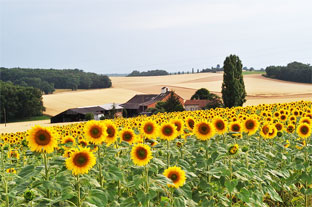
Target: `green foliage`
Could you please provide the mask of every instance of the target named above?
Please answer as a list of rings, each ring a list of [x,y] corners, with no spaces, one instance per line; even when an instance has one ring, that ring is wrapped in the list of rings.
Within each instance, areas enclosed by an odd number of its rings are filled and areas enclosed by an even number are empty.
[[[200,88],[202,89],[198,89],[195,93],[191,98],[191,100],[197,99],[202,100],[207,100],[212,101],[204,108],[207,109],[221,107],[223,107],[222,101],[220,97],[218,95],[208,92],[210,91],[204,88]]]
[[[136,70],[132,71],[128,76],[128,77],[141,76],[156,76],[169,75],[169,73],[167,71],[163,70],[152,70],[140,72]]]
[[[39,89],[46,94],[53,93],[55,89],[70,89],[74,90],[81,89],[103,88],[107,88],[111,87],[111,81],[108,77],[104,75],[100,75],[93,73],[87,73],[77,69],[72,70],[68,69],[61,70],[51,69],[35,69],[15,68],[7,69],[9,68],[0,68],[1,77],[0,77],[2,81],[10,81],[16,84],[23,86],[31,86]]]
[[[242,70],[242,64],[238,56],[234,55],[227,56],[224,62],[224,71],[222,87],[222,96],[223,102],[225,107],[242,106],[244,102],[246,102],[245,98],[247,94],[246,95],[245,87],[243,79]]]
[[[85,120],[89,121],[87,120],[93,120],[94,118],[94,114],[92,113],[87,113],[85,116]]]
[[[266,68],[266,74],[268,77],[275,78],[288,81],[300,82],[307,83],[312,83],[312,66],[298,62],[294,62],[290,63],[286,66],[270,66]]]
[[[155,107],[156,108],[149,108],[148,111],[153,113],[154,114],[166,112],[173,112],[184,111],[183,105],[180,102],[178,97],[171,91],[170,94],[169,98],[164,102],[158,102]]]
[[[14,85],[10,82],[6,82],[0,81],[0,121],[4,123],[4,114],[8,123],[12,118],[13,120],[25,118],[35,116],[41,116],[43,111],[46,109],[43,106],[42,98],[42,94],[40,90],[32,87],[26,87]],[[5,115],[4,113],[5,109]]]

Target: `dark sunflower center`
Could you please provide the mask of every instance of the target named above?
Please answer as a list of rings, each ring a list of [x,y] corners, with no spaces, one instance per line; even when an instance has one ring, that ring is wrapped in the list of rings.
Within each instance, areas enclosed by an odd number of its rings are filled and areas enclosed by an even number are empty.
[[[281,130],[282,128],[283,127],[279,124],[276,125],[277,130]]]
[[[265,125],[262,129],[262,131],[265,135],[266,134],[269,132],[269,128],[266,126]]]
[[[172,135],[173,131],[171,127],[169,126],[165,127],[164,126],[163,133],[167,136],[168,136]]]
[[[222,121],[218,121],[216,124],[216,126],[219,130],[223,130],[224,128],[225,127],[223,122]]]
[[[209,133],[210,129],[208,126],[209,125],[203,124],[202,123],[199,127],[199,131],[200,133],[205,135]]]
[[[124,136],[124,140],[126,141],[130,141],[132,137],[133,136],[129,133],[125,133]]]
[[[239,130],[240,132],[240,127],[236,124],[232,126],[232,131],[238,132]]]
[[[291,132],[295,129],[291,126],[290,126],[287,128],[289,132]]]
[[[305,135],[308,134],[309,128],[307,126],[303,126],[300,128],[300,132]]]
[[[73,140],[69,139],[68,139],[64,142],[67,143],[73,143]]]
[[[194,125],[194,121],[193,120],[189,120],[188,123],[189,127],[193,129]]]
[[[144,128],[145,133],[151,134],[152,133],[154,128],[153,127],[151,124],[147,124]]]
[[[136,152],[137,156],[140,160],[144,160],[147,156],[147,150],[145,148],[139,147],[141,148],[138,148]]]
[[[180,131],[181,129],[181,124],[177,122],[175,124],[177,131]]]
[[[110,126],[110,127],[107,128],[108,137],[114,137],[115,133],[115,129],[114,128]]]
[[[49,132],[48,132],[44,130],[41,130],[37,132],[35,136],[35,142],[39,145],[47,145],[49,144],[51,140],[51,136],[50,136]]]
[[[76,154],[76,156],[75,156],[73,161],[75,165],[81,167],[85,166],[88,162],[88,155],[82,152],[83,153]]]
[[[99,138],[100,137],[102,133],[101,129],[97,127],[94,127],[90,129],[90,133],[93,139],[94,138]]]
[[[253,121],[252,120],[248,120],[246,123],[246,128],[250,130],[254,128],[255,125]]]
[[[172,174],[170,178],[174,183],[178,178],[179,177],[175,174]]]

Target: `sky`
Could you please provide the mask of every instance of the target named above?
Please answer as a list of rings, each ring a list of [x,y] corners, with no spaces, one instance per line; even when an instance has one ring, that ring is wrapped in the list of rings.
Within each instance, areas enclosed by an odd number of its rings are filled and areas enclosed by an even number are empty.
[[[0,67],[10,67],[72,69],[77,68],[85,71],[103,74],[114,73],[129,73],[134,70],[144,71],[158,69],[163,69],[169,72],[188,71],[212,67],[218,64],[222,65],[227,55],[234,54],[239,56],[244,66],[260,69],[272,65],[285,65],[293,61],[312,63],[312,0],[306,0],[169,0],[38,0],[0,0]]]

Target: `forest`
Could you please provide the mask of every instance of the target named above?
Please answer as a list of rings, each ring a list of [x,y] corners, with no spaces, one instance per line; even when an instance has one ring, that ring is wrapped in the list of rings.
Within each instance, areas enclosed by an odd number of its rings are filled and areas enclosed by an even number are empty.
[[[60,70],[56,69],[39,69],[17,68],[8,68],[0,67],[0,80],[5,81],[11,81],[14,85],[29,86],[40,89],[43,93],[48,94],[53,93],[55,89],[71,89],[73,90],[82,89],[109,88],[112,84],[108,76],[104,75],[99,75],[95,73],[85,72],[83,70],[75,69],[64,69]]]

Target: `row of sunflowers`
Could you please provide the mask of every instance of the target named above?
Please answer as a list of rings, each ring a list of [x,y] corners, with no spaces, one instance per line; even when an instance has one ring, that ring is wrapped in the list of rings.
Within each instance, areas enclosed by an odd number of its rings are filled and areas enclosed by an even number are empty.
[[[1,172],[0,199],[1,206],[115,206],[174,206],[178,207],[187,206],[312,206],[312,185],[311,144],[312,120],[312,103],[302,101],[284,104],[264,104],[256,106],[211,109],[211,110],[177,112],[157,114],[149,117],[143,116],[128,119],[120,118],[113,120],[81,122],[69,125],[48,127],[36,126],[25,132],[9,133],[2,133],[0,141],[1,153],[0,168]]]

